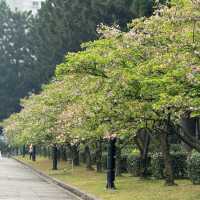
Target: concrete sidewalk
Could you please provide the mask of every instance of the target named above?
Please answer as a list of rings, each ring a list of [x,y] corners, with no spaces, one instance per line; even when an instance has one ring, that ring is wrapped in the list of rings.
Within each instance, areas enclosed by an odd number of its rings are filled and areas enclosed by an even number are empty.
[[[38,176],[29,169],[25,167],[16,161],[7,158],[3,158],[3,160],[0,160],[0,200],[79,200],[79,199],[58,186],[48,182],[44,180],[40,177]]]

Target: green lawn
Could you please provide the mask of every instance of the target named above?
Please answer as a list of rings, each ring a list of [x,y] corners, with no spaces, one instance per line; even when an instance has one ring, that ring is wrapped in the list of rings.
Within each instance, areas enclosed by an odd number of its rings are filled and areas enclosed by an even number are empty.
[[[164,186],[163,181],[153,180],[141,180],[137,178],[126,175],[117,178],[116,181],[117,191],[107,191],[105,188],[106,182],[106,178],[105,174],[97,173],[94,171],[88,171],[83,167],[77,167],[72,170],[71,165],[63,161],[59,163],[59,171],[52,171],[51,168],[52,164],[47,158],[38,157],[36,162],[34,163],[26,158],[18,157],[20,159],[51,176],[69,184],[77,187],[84,191],[94,195],[104,200],[200,200],[200,186],[194,185],[188,180],[177,180],[178,186],[170,187]]]

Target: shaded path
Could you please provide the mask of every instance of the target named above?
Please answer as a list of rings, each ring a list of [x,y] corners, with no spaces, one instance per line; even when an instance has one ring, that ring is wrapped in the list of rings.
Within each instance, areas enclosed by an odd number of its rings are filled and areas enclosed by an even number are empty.
[[[25,167],[17,162],[11,159],[3,158],[3,160],[0,160],[0,200],[77,200],[79,199],[75,197],[66,191],[65,191],[52,183],[50,183],[44,180],[38,176],[29,169]]]

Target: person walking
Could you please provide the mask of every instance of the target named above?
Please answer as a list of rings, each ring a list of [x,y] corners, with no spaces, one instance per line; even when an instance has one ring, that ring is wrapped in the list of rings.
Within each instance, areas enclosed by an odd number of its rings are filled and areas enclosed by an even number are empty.
[[[33,152],[33,146],[34,145],[30,144],[29,149],[30,160],[32,160]]]

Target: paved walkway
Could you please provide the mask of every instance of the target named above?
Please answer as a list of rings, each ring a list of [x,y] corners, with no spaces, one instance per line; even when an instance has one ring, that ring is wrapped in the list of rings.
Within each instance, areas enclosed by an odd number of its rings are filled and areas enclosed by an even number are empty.
[[[33,172],[29,169],[25,167],[17,162],[11,159],[3,158],[3,160],[0,160],[0,200],[78,200],[78,198],[76,198],[72,195],[56,185],[55,185],[44,180],[38,176]]]

